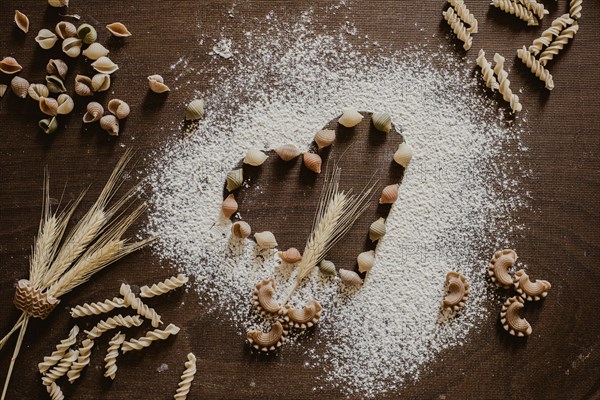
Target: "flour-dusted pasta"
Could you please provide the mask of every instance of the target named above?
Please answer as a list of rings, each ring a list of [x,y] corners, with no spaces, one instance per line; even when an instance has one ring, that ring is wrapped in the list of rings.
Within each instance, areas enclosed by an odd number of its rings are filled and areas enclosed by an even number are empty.
[[[517,0],[515,1],[523,5],[529,10],[533,12],[539,19],[543,19],[545,15],[549,14],[549,11],[545,9],[543,4],[539,3],[535,0]]]
[[[78,356],[77,360],[72,363],[71,369],[67,373],[68,379],[71,384],[80,377],[82,371],[90,362],[91,349],[92,349],[94,345],[94,341],[90,339],[85,339],[82,343],[81,347],[78,350]]]
[[[130,286],[124,283],[120,286],[120,293],[123,297],[126,304],[132,308],[141,316],[151,320],[151,325],[156,328],[162,323],[160,315],[152,308],[143,303],[141,299],[136,297],[133,293]]]
[[[117,369],[116,360],[119,354],[119,350],[121,346],[125,340],[126,335],[119,332],[109,341],[109,347],[106,355],[104,359],[105,363],[105,368],[106,370],[104,374],[105,377],[110,377],[113,381],[115,378]]]
[[[126,316],[118,315],[99,322],[91,331],[85,331],[89,339],[95,339],[101,336],[106,331],[114,329],[118,327],[122,327],[129,328],[133,326],[140,326],[143,321],[139,316]]]
[[[482,75],[487,87],[493,91],[499,89],[499,84],[497,80],[494,75],[494,72],[489,61],[485,57],[485,51],[481,48],[476,61],[478,66],[481,68]]]
[[[42,379],[43,384],[47,386],[51,384],[66,374],[70,369],[73,363],[77,360],[78,356],[78,350],[69,349],[69,350],[57,365],[45,373]]]
[[[510,88],[510,81],[508,78],[508,74],[504,68],[505,58],[496,52],[494,56],[494,61],[496,64],[494,67],[494,71],[498,79],[499,85],[499,92],[503,95],[503,99],[507,102],[509,102],[511,108],[514,113],[522,111],[522,106],[517,95],[512,93],[512,91]]]
[[[525,46],[521,47],[523,48],[517,50],[517,55],[526,66],[530,69],[532,73],[542,81],[545,82],[546,89],[551,90],[554,88],[554,84],[552,76],[549,71],[545,69],[543,65],[527,50]]]
[[[72,318],[76,318],[95,315],[98,315],[109,312],[116,308],[126,307],[125,301],[121,298],[115,297],[116,298],[106,300],[101,302],[85,303],[72,308],[70,313]]]
[[[558,37],[540,54],[539,60],[542,65],[546,65],[548,61],[553,59],[564,47],[574,36],[577,32],[579,28],[577,21],[574,21],[572,25],[562,30]]]
[[[453,31],[459,40],[463,41],[463,48],[468,51],[472,45],[472,38],[470,34],[467,30],[464,24],[455,12],[454,8],[450,7],[445,11],[443,13],[444,19],[446,20]]]
[[[524,6],[522,4],[516,3],[510,0],[493,0],[492,5],[507,13],[514,15],[522,20],[527,22],[529,26],[537,26],[539,23],[537,19],[533,13]]]
[[[466,30],[470,33],[473,34],[478,32],[478,22],[474,15],[472,14],[466,6],[463,0],[449,0],[450,5],[454,8],[454,10],[463,22],[469,25],[469,28]]]
[[[165,340],[172,335],[179,334],[180,328],[173,324],[169,324],[164,330],[156,329],[152,331],[147,332],[146,336],[141,337],[138,339],[132,339],[123,343],[121,348],[123,353],[134,350],[140,350],[144,348],[149,347],[154,341]]]
[[[582,6],[582,0],[571,0],[569,6],[570,7],[569,12],[572,18],[577,19],[581,18]]]
[[[191,385],[197,370],[196,367],[196,356],[192,353],[187,354],[187,360],[189,360],[185,362],[185,370],[181,376],[181,379],[178,385],[178,388],[174,397],[175,400],[186,400],[190,391]]]
[[[38,364],[38,369],[42,374],[61,361],[67,352],[76,342],[76,338],[79,332],[79,328],[76,324],[70,331],[68,337],[64,339],[56,346],[56,350],[49,356],[44,356],[44,361]]]
[[[148,286],[144,286],[140,288],[140,297],[149,298],[162,295],[168,292],[176,289],[184,285],[188,282],[188,277],[183,274],[176,275],[156,284],[154,284],[150,287]]]
[[[571,16],[567,13],[555,19],[552,23],[550,27],[543,32],[540,37],[534,40],[532,45],[529,47],[529,51],[534,55],[538,55],[544,47],[549,46],[552,41],[553,37],[558,36],[564,28],[573,24],[574,20],[570,17]]]
[[[64,400],[65,398],[63,393],[60,387],[54,382],[53,381],[50,385],[46,386],[49,396],[50,394],[51,400]]]

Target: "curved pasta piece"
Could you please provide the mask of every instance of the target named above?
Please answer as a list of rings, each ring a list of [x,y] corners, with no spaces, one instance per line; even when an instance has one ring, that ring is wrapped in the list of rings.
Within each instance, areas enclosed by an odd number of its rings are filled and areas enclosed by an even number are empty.
[[[473,33],[473,34],[478,32],[478,21],[474,16],[468,9],[465,4],[463,0],[449,0],[450,5],[454,8],[457,14],[460,18],[464,22],[469,25],[468,32]]]
[[[301,309],[297,309],[293,307],[287,307],[280,312],[286,322],[289,322],[291,326],[298,328],[305,329],[312,326],[317,323],[321,316],[322,307],[317,300],[314,299],[309,301],[307,305]]]
[[[542,52],[540,56],[539,61],[542,65],[546,65],[548,61],[553,59],[564,47],[574,36],[578,32],[579,26],[576,20],[572,25],[562,30],[556,39]]]
[[[497,8],[507,13],[512,14],[524,21],[526,21],[529,26],[535,26],[539,25],[539,23],[533,12],[529,10],[524,6],[522,4],[516,3],[510,0],[493,0],[492,4]]]
[[[94,345],[94,341],[90,339],[86,339],[82,342],[82,346],[78,350],[78,356],[77,360],[72,363],[71,369],[67,373],[68,379],[71,384],[80,377],[82,371],[90,362],[91,349],[92,349]]]
[[[496,63],[493,70],[497,77],[499,84],[499,91],[503,96],[503,100],[509,103],[513,113],[520,112],[522,109],[522,104],[520,103],[518,95],[514,94],[510,86],[510,81],[508,78],[508,72],[504,68],[505,58],[498,53],[495,53],[494,58],[493,58]]]
[[[521,297],[513,296],[504,302],[500,315],[502,327],[513,336],[521,337],[530,335],[532,332],[531,326],[527,320],[520,317],[519,312],[524,306],[524,301]]]
[[[482,75],[487,87],[493,91],[498,89],[499,87],[498,81],[497,81],[490,63],[485,56],[485,51],[481,48],[476,59],[477,64],[481,69]]]
[[[581,18],[582,6],[582,0],[570,0],[569,5],[569,12],[572,17],[577,20],[577,19]]]
[[[446,294],[442,302],[442,308],[447,312],[451,314],[459,312],[464,306],[469,294],[469,284],[466,277],[456,272],[448,272],[445,279]]]
[[[134,326],[140,326],[143,322],[139,316],[126,316],[118,315],[99,322],[91,331],[85,331],[89,339],[95,339],[101,336],[105,332],[116,328],[121,326],[127,328]]]
[[[523,270],[519,270],[514,274],[513,279],[515,290],[520,294],[523,299],[530,301],[537,301],[546,297],[551,286],[550,282],[543,280],[537,280],[534,282],[531,281],[527,273]]]
[[[288,332],[288,330],[284,327],[280,321],[276,321],[268,332],[264,332],[257,330],[249,330],[247,333],[247,340],[255,349],[266,352],[275,350],[280,347],[285,342]]]
[[[278,314],[281,309],[281,305],[277,301],[273,299],[275,292],[275,283],[273,278],[261,280],[257,285],[253,293],[253,303],[257,310],[262,314]]]
[[[169,324],[164,330],[157,329],[147,332],[146,336],[141,337],[138,339],[132,339],[128,341],[123,342],[121,349],[123,353],[134,350],[140,350],[144,348],[149,347],[154,341],[165,340],[172,335],[176,335],[180,332],[180,328],[173,324]]]
[[[54,382],[53,381],[50,385],[46,386],[48,394],[50,395],[51,400],[64,400],[65,398],[63,393],[60,387]]]
[[[551,44],[553,38],[559,35],[562,30],[573,23],[573,18],[567,13],[555,19],[552,23],[550,27],[543,31],[540,37],[534,40],[532,44],[529,48],[529,50],[532,54],[537,56],[542,50],[543,48]]]
[[[42,378],[43,384],[47,386],[51,384],[66,374],[70,370],[72,365],[77,359],[79,354],[77,350],[70,349],[59,363],[47,372]]]
[[[119,332],[109,341],[109,347],[106,355],[104,359],[105,363],[105,370],[104,376],[109,377],[114,380],[118,368],[116,364],[116,361],[119,354],[119,350],[124,341],[125,341],[126,335]]]
[[[496,252],[493,257],[488,267],[488,273],[492,280],[498,287],[509,288],[513,286],[513,280],[509,272],[509,268],[513,267],[518,258],[517,253],[513,250],[509,249],[505,249]]]

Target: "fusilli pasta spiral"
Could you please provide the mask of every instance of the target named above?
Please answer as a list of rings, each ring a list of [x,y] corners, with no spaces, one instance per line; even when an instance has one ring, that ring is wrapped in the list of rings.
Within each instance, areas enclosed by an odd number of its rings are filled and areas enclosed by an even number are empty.
[[[51,400],[64,400],[65,398],[63,393],[60,387],[54,382],[50,383],[52,384],[46,386],[48,392],[51,398]]]
[[[468,51],[472,45],[472,38],[466,28],[463,22],[460,20],[452,7],[449,7],[448,10],[443,12],[444,19],[446,20],[457,37],[460,40],[464,43],[463,48]]]
[[[156,328],[162,323],[160,315],[152,308],[143,303],[141,299],[136,297],[133,293],[130,286],[123,283],[120,289],[120,293],[123,297],[126,304],[135,310],[141,316],[151,320],[151,325]]]
[[[123,343],[121,348],[123,353],[133,350],[140,350],[144,348],[148,347],[155,341],[162,340],[166,340],[169,336],[177,334],[180,330],[180,328],[173,324],[169,324],[164,330],[156,329],[152,331],[147,332],[146,336],[141,337],[138,339],[132,339]]]
[[[473,34],[478,32],[478,22],[474,15],[472,14],[466,6],[463,0],[449,0],[450,5],[453,7],[456,13],[460,18],[463,22],[469,25],[468,32]]]
[[[181,379],[178,385],[178,388],[174,397],[175,400],[183,400],[187,399],[191,386],[193,380],[197,370],[196,367],[196,358],[193,353],[189,353],[187,356],[188,361],[185,362],[185,370],[181,376]]]
[[[582,6],[582,0],[571,0],[569,5],[570,9],[569,13],[571,17],[577,20],[577,19],[581,18]]]
[[[38,366],[40,373],[44,373],[50,369],[53,366],[60,362],[72,345],[73,346],[76,342],[76,337],[79,332],[79,328],[76,324],[71,330],[67,338],[62,340],[56,347],[56,350],[49,356],[44,356],[44,361],[38,364]]]
[[[156,284],[154,284],[150,287],[148,286],[144,286],[140,288],[140,297],[150,298],[164,294],[168,292],[176,289],[182,286],[188,282],[188,277],[183,274],[176,275]]]
[[[495,63],[494,70],[497,76],[499,84],[499,91],[503,96],[503,98],[507,103],[508,101],[513,112],[518,112],[522,110],[522,106],[517,95],[512,93],[512,91],[510,88],[510,81],[508,78],[508,73],[504,70],[504,66],[505,58],[499,54],[495,52],[494,59]]]
[[[42,381],[44,385],[50,385],[57,380],[66,374],[70,369],[73,363],[77,360],[78,356],[78,351],[76,350],[70,349],[62,360],[55,366],[51,369],[42,377]]]
[[[529,47],[529,51],[534,55],[538,55],[544,47],[548,46],[552,41],[553,37],[558,36],[563,29],[569,25],[573,24],[574,20],[570,16],[568,13],[557,18],[552,22],[551,26],[542,33],[540,37],[534,40],[532,45]]]
[[[105,377],[110,377],[113,381],[115,377],[117,369],[116,360],[119,354],[119,349],[125,340],[126,335],[119,332],[109,341],[109,347],[106,355],[104,359],[105,363],[105,368],[106,370],[104,374]]]
[[[482,75],[486,83],[486,86],[493,91],[498,89],[499,87],[498,81],[496,79],[491,65],[485,57],[485,51],[482,49],[480,49],[477,59],[477,64],[481,69]]]
[[[574,36],[577,32],[579,28],[577,21],[574,21],[572,25],[562,30],[560,34],[540,55],[539,60],[542,65],[546,65],[548,61],[553,59],[564,47]]]
[[[101,336],[105,332],[116,328],[120,326],[124,327],[129,328],[133,326],[140,326],[143,322],[139,316],[129,316],[123,317],[122,315],[118,315],[99,322],[91,331],[85,331],[89,339],[95,339]]]
[[[522,48],[517,50],[517,55],[521,60],[541,81],[545,82],[545,86],[548,90],[552,90],[554,87],[553,78],[549,71],[544,68],[538,60],[523,46]]]
[[[539,19],[543,19],[543,17],[549,13],[549,11],[545,9],[543,4],[538,2],[534,0],[516,0],[518,3],[523,4],[526,8],[534,13]]]
[[[82,342],[82,346],[78,350],[78,356],[77,360],[72,363],[71,369],[67,373],[68,379],[71,384],[80,377],[82,371],[90,362],[91,349],[92,349],[94,345],[94,341],[90,339],[86,339]]]
[[[531,11],[521,4],[515,3],[510,0],[493,0],[492,5],[507,13],[514,15],[522,20],[527,22],[529,26],[536,26],[539,24],[537,19]]]
[[[86,316],[97,315],[109,312],[116,308],[126,307],[125,301],[121,298],[116,297],[112,299],[107,299],[101,302],[85,303],[72,308],[70,313],[72,318],[77,318]]]

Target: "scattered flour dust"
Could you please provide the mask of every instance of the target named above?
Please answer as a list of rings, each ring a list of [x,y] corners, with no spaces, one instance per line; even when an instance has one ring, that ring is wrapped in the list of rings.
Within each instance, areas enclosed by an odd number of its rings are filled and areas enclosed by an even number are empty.
[[[198,296],[213,301],[206,302],[238,328],[240,333],[257,321],[249,313],[250,293],[257,282],[274,274],[282,295],[293,281],[294,270],[281,267],[275,252],[260,252],[252,241],[239,242],[229,237],[228,223],[219,217],[225,173],[240,160],[248,147],[268,149],[290,142],[305,150],[314,133],[348,106],[367,111],[382,110],[391,114],[416,152],[403,180],[399,198],[387,218],[388,235],[378,244],[376,265],[362,288],[351,290],[341,285],[338,278],[324,278],[316,272],[292,299],[293,304],[303,298],[318,298],[325,311],[313,338],[296,337],[289,346],[299,342],[311,361],[307,366],[323,370],[320,385],[337,387],[346,394],[371,397],[400,388],[405,381],[417,379],[419,372],[440,350],[462,345],[481,320],[490,317],[487,307],[489,295],[484,269],[492,250],[507,245],[518,232],[519,226],[510,215],[526,206],[518,191],[519,163],[521,128],[504,119],[495,102],[486,98],[468,64],[452,55],[450,48],[412,48],[387,55],[365,39],[364,46],[349,42],[360,37],[345,24],[335,34],[316,33],[310,12],[292,23],[280,20],[272,12],[265,21],[249,27],[244,39],[235,44],[237,51],[206,94],[207,116],[188,136],[175,135],[155,156],[157,160],[150,177],[152,189],[149,231],[162,237],[154,250],[196,278]],[[464,274],[471,284],[470,302],[459,317],[443,324],[436,321],[446,272],[452,269]],[[229,54],[231,42],[220,40],[217,55]]]

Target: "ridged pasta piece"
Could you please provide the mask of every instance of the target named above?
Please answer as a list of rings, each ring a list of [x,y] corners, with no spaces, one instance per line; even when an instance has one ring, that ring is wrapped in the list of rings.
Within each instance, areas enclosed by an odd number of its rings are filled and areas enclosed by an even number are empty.
[[[562,30],[566,27],[571,25],[574,21],[568,13],[557,18],[552,22],[551,26],[542,33],[540,37],[534,40],[532,45],[529,47],[529,51],[534,55],[538,55],[544,47],[549,46],[552,41],[553,37],[558,36]]]
[[[161,340],[165,340],[172,335],[176,335],[180,330],[180,328],[173,324],[169,324],[164,330],[157,329],[147,332],[146,336],[141,337],[138,339],[132,339],[123,343],[121,347],[123,353],[134,350],[140,350],[144,348],[148,347],[155,341]]]
[[[489,61],[485,57],[485,51],[481,48],[476,61],[478,66],[481,68],[482,75],[487,87],[493,91],[499,89],[499,84],[497,80],[494,75],[494,72]]]
[[[445,11],[443,13],[444,19],[446,20],[453,31],[459,40],[463,41],[463,48],[468,51],[472,45],[472,38],[466,28],[463,22],[459,18],[455,12],[454,8],[450,7]]]
[[[73,363],[77,360],[78,356],[78,351],[71,349],[65,354],[65,357],[55,366],[46,373],[42,378],[43,384],[47,386],[51,384],[66,374],[70,369]]]
[[[579,28],[577,21],[574,21],[572,25],[562,30],[560,34],[540,55],[539,60],[542,65],[546,65],[548,61],[553,59],[564,47],[574,36],[577,32]]]
[[[473,34],[478,32],[478,22],[474,15],[472,14],[466,6],[463,0],[449,0],[450,5],[453,7],[456,13],[464,23],[468,24],[470,26],[467,29],[468,32]]]
[[[197,370],[196,367],[196,358],[193,353],[189,353],[187,356],[188,361],[185,362],[185,370],[181,376],[181,379],[178,385],[178,388],[174,397],[175,400],[186,400],[190,391],[191,385]]]
[[[140,297],[146,298],[150,298],[164,294],[176,289],[184,285],[188,282],[188,277],[182,273],[177,275],[169,278],[161,282],[154,284],[150,287],[148,286],[144,286],[140,288]]]
[[[571,0],[569,6],[570,7],[569,12],[572,18],[577,19],[581,18],[582,6],[582,0]]]
[[[137,315],[133,316],[128,316],[116,315],[118,316],[111,317],[105,320],[101,321],[90,331],[85,331],[89,339],[95,339],[101,336],[106,331],[114,329],[118,327],[122,327],[129,328],[133,326],[140,326],[143,322],[141,318]]]
[[[508,78],[508,73],[504,70],[504,66],[505,58],[499,54],[495,52],[494,59],[496,64],[494,67],[494,71],[498,79],[499,85],[499,92],[503,95],[503,99],[510,104],[510,106],[513,112],[518,112],[522,110],[522,106],[517,95],[513,93],[510,87],[510,81]]]
[[[67,352],[76,342],[76,337],[79,332],[79,328],[76,324],[70,331],[68,337],[64,339],[56,346],[56,350],[49,356],[44,356],[44,361],[38,364],[38,369],[42,374],[61,361]]]
[[[160,315],[152,308],[143,303],[141,299],[135,296],[132,291],[130,285],[123,283],[120,288],[120,293],[123,297],[126,304],[132,308],[141,316],[151,320],[151,325],[156,328],[162,323]]]
[[[538,2],[534,0],[515,0],[519,3],[523,5],[529,10],[533,12],[539,19],[543,19],[545,15],[549,14],[549,11],[545,9],[543,4]]]
[[[492,5],[507,13],[512,14],[522,20],[527,22],[529,26],[537,26],[539,23],[537,19],[533,13],[521,4],[515,3],[510,0],[493,0]]]
[[[117,369],[116,360],[119,354],[119,350],[121,346],[125,340],[126,335],[119,332],[109,341],[109,347],[106,355],[104,359],[105,363],[105,368],[106,370],[104,374],[105,377],[110,377],[113,381],[115,377]]]
[[[50,394],[51,400],[64,400],[65,398],[63,393],[60,387],[54,382],[50,383],[52,384],[46,386],[49,396]]]
[[[80,377],[82,371],[90,362],[91,349],[92,349],[94,345],[94,341],[90,339],[85,339],[82,343],[81,347],[78,350],[78,356],[77,360],[72,363],[71,369],[67,373],[68,379],[71,384]]]
[[[109,312],[116,308],[126,307],[125,301],[121,298],[116,297],[112,299],[107,299],[101,302],[87,303],[82,304],[84,305],[78,305],[72,308],[70,313],[72,318],[76,318],[95,315],[98,315]]]
[[[517,50],[517,55],[521,60],[531,71],[537,77],[542,81],[545,82],[546,89],[551,90],[554,88],[553,78],[549,71],[545,69],[543,65],[528,51],[524,45],[522,48]]]

